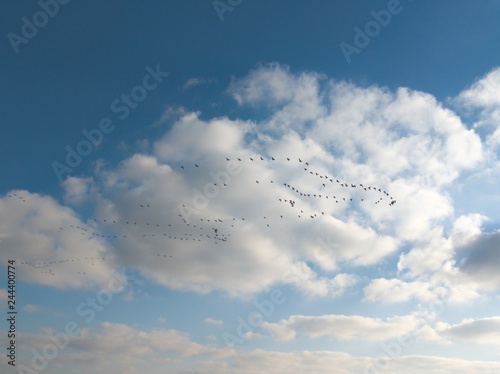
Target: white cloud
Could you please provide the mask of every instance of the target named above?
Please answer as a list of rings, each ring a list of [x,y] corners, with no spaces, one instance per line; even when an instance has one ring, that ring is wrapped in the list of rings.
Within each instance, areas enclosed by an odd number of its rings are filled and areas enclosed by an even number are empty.
[[[344,341],[354,340],[367,341],[381,341],[396,338],[404,334],[408,334],[416,330],[422,320],[415,315],[401,316],[397,316],[384,320],[377,318],[366,317],[357,315],[352,316],[340,315],[326,315],[316,316],[292,315],[288,319],[273,323],[266,322],[262,324],[263,329],[270,331],[274,339],[287,341],[292,339],[299,334],[310,338],[329,337]]]
[[[462,273],[466,275],[485,288],[498,290],[500,287],[500,276],[498,272],[498,269],[500,265],[500,255],[498,250],[500,242],[500,230],[493,233],[484,234],[477,236],[476,240],[470,242],[466,247],[471,253],[465,260],[461,266]]]
[[[145,356],[157,354],[172,355],[176,357],[188,357],[201,354],[216,353],[217,349],[205,346],[197,343],[191,340],[188,335],[174,330],[152,330],[148,332],[135,329],[123,324],[104,322],[90,329],[85,327],[81,329],[80,335],[71,337],[67,348],[83,352],[96,353],[100,355],[115,355],[120,354],[134,356]],[[51,329],[44,329],[42,335],[30,334],[23,334],[20,345],[22,349],[38,348],[50,341],[48,334],[54,334],[58,332]]]
[[[480,110],[479,119],[475,126],[490,125],[497,127],[500,116],[500,68],[495,68],[472,84],[472,85],[460,93],[455,100],[457,104],[466,108],[476,108]]]
[[[183,86],[183,90],[187,90],[193,87],[205,84],[215,83],[215,80],[211,78],[205,78],[207,79],[201,78],[190,78],[189,77]]]
[[[162,329],[147,331],[138,330],[123,324],[105,322],[91,328],[82,328],[79,335],[61,337],[60,332],[47,328],[42,329],[42,334],[20,333],[18,345],[20,350],[36,351],[43,352],[44,347],[54,342],[49,336],[56,334],[65,347],[59,350],[57,356],[52,359],[59,369],[69,371],[69,367],[76,372],[83,372],[88,369],[88,363],[92,361],[92,367],[95,372],[102,373],[106,372],[113,373],[126,372],[131,369],[138,370],[150,366],[151,372],[158,372],[160,365],[164,368],[165,363],[173,364],[181,359],[197,356],[212,358],[220,358],[230,355],[232,351],[228,349],[211,347],[194,342],[188,335],[175,330],[168,330]],[[19,363],[30,367],[30,360],[22,358]]]
[[[440,323],[436,325],[437,332],[442,336],[456,342],[467,342],[479,344],[490,344],[498,346],[500,343],[500,337],[498,333],[500,326],[500,317],[492,317],[488,318],[480,318],[476,319],[472,318],[466,319],[459,323],[452,325],[445,323]]]
[[[27,249],[19,254],[28,260],[37,247],[37,260],[49,262],[84,252],[87,246],[113,257],[117,266],[130,267],[156,283],[172,288],[206,293],[220,289],[235,297],[247,297],[281,283],[292,283],[305,293],[327,297],[340,297],[346,289],[357,284],[359,267],[372,267],[393,256],[399,256],[397,276],[410,279],[374,280],[365,290],[367,300],[406,301],[415,298],[420,301],[452,294],[451,289],[462,287],[463,295],[477,296],[477,279],[466,278],[478,260],[468,259],[460,272],[455,250],[483,234],[481,224],[489,218],[474,212],[466,212],[457,217],[449,189],[465,173],[484,166],[486,155],[479,136],[463,124],[460,117],[437,101],[432,95],[403,87],[393,92],[383,87],[359,87],[351,83],[331,80],[314,72],[292,73],[288,67],[276,63],[257,67],[243,78],[233,78],[228,91],[240,106],[265,107],[267,116],[259,120],[217,118],[201,120],[199,114],[169,107],[159,121],[173,121],[172,127],[142,153],[136,153],[115,166],[100,161],[93,176],[86,178],[68,178],[63,184],[66,202],[85,205],[91,212],[90,222],[85,222],[72,210],[33,194],[30,203],[51,205],[51,213],[43,215],[45,223],[19,224],[33,219],[25,205],[17,203],[13,226],[0,226],[0,232],[9,232],[7,239]],[[62,282],[62,271],[31,277],[45,284],[83,286],[73,268]],[[92,279],[101,279],[113,266],[100,263],[101,269],[92,268]],[[0,204],[0,214],[8,215],[14,201],[6,198]],[[102,234],[88,238],[77,228],[70,239],[70,225]],[[229,178],[226,157],[236,162],[239,172]],[[383,284],[405,291],[397,296],[379,287]],[[295,189],[321,195],[322,199],[299,196]],[[318,240],[328,238],[328,246],[318,253]],[[185,223],[180,215],[182,204],[189,208]],[[219,226],[219,237],[206,238],[214,233],[214,218]],[[204,197],[210,189],[217,191],[212,198]],[[284,199],[297,201],[293,208]],[[390,196],[398,202],[389,207]],[[41,234],[45,241],[35,243]],[[350,187],[341,187],[338,179]],[[65,224],[63,232],[55,230]],[[496,103],[485,99],[488,106]]]
[[[90,194],[92,194],[91,188],[92,186],[92,178],[77,178],[69,176],[63,181],[62,185],[65,191],[64,199],[66,203],[76,205],[90,199]]]
[[[377,279],[372,279],[369,285],[364,288],[365,297],[363,298],[367,301],[375,302],[382,301],[386,303],[390,303],[405,302],[413,298],[422,301],[427,302],[435,298],[436,296],[429,288],[429,284],[417,281],[413,282],[406,282],[399,279],[388,279],[381,278]]]
[[[0,259],[5,263],[11,259],[17,259],[16,266],[24,281],[34,282],[59,288],[75,287],[88,288],[102,287],[107,284],[115,267],[112,261],[113,255],[110,246],[104,238],[103,231],[91,222],[84,222],[75,211],[58,203],[50,197],[21,190],[11,191],[4,198],[0,198],[0,217],[6,218],[0,220],[0,232],[8,233],[3,238],[3,248],[0,254]]]
[[[402,356],[392,359],[385,355],[386,360],[373,357],[356,357],[343,352],[323,351],[311,351],[289,352],[267,351],[259,349],[249,352],[241,353],[232,357],[231,362],[205,361],[198,363],[196,367],[185,372],[191,374],[242,374],[250,372],[255,374],[276,373],[282,373],[297,374],[302,373],[321,374],[329,372],[334,368],[336,374],[398,373],[419,374],[426,372],[438,374],[453,374],[457,373],[470,374],[492,374],[500,370],[500,363],[496,362],[464,360],[465,359],[428,356]],[[373,366],[374,370],[370,371]]]
[[[210,317],[206,317],[203,322],[206,324],[212,324],[218,326],[223,326],[224,324],[225,323],[221,320],[218,320]]]
[[[65,345],[49,363],[51,370],[55,372],[71,370],[76,373],[84,373],[91,361],[94,373],[134,373],[139,370],[155,374],[165,372],[165,367],[187,373],[257,373],[276,372],[301,373],[306,371],[312,373],[324,373],[326,368],[335,367],[337,373],[360,374],[373,367],[398,372],[419,373],[423,370],[439,374],[464,373],[492,373],[500,369],[499,362],[476,361],[434,356],[416,356],[406,355],[402,347],[392,344],[392,340],[382,344],[381,353],[376,356],[357,357],[344,352],[328,351],[312,351],[280,352],[269,350],[236,351],[225,348],[218,348],[196,343],[187,334],[174,330],[159,329],[144,331],[121,324],[105,322],[90,328],[82,328],[80,335],[71,337],[66,341],[58,335],[60,343]],[[414,329],[418,322],[417,316],[401,316],[385,320],[358,316],[327,315],[315,317],[293,316],[276,324],[266,324],[265,329],[278,332],[286,327],[310,338],[328,336],[343,340],[381,340],[394,339]],[[451,340],[473,342],[479,339],[485,344],[498,344],[498,339],[494,333],[498,328],[498,317],[475,320],[466,320],[456,325],[439,324],[439,335]],[[18,345],[19,350],[37,350],[41,353],[46,345],[55,343],[49,336],[58,332],[45,327],[40,334],[20,333]],[[31,366],[31,355],[26,357],[20,355],[18,365]],[[245,337],[253,339],[262,338],[262,334],[254,333]],[[212,342],[214,337],[208,337]]]

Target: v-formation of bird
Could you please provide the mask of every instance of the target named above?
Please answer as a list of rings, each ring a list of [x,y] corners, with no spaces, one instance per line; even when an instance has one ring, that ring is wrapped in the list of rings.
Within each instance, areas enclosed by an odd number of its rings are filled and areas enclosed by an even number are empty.
[[[156,257],[160,258],[171,259],[174,252],[173,248],[179,248],[175,243],[205,242],[209,241],[216,245],[227,243],[231,235],[227,232],[237,227],[239,223],[245,222],[245,217],[198,217],[188,221],[180,214],[166,222],[154,222],[150,219],[140,219],[141,214],[119,220],[107,218],[93,218],[93,224],[86,227],[95,227],[93,229],[72,225],[65,227],[59,227],[60,230],[78,232],[82,235],[100,237],[110,241],[119,240],[128,240],[131,236],[159,240],[165,250],[156,252]],[[353,202],[353,198],[347,192],[356,190],[358,195],[366,195],[362,198],[357,199],[357,203],[368,203],[375,198],[374,204],[381,204],[386,198],[389,206],[393,206],[396,202],[388,192],[380,188],[360,183],[348,183],[310,168],[309,163],[298,158],[298,164],[302,164],[303,173],[318,179],[318,188],[314,191],[306,191],[286,182],[276,184],[274,180],[255,180],[256,184],[263,186],[267,183],[277,186],[281,185],[295,196],[291,198],[285,194],[283,189],[280,190],[283,196],[276,196],[276,200],[292,209],[290,214],[268,212],[263,218],[263,222],[267,228],[272,226],[272,218],[283,220],[294,217],[298,218],[313,219],[325,216],[325,211],[307,211],[297,206],[296,198],[302,202],[311,199],[315,199],[334,204]],[[48,262],[19,261],[19,263],[39,270],[44,274],[55,276],[54,270],[57,266],[72,263],[89,264],[94,267],[96,261],[103,261],[106,257],[91,257],[87,256]],[[138,204],[137,211],[154,212],[153,203],[145,201]],[[257,162],[261,161],[279,162],[275,157],[266,158],[259,156],[248,158],[248,162]],[[15,193],[7,197],[16,198],[25,203],[26,198]],[[197,163],[192,166],[197,170],[202,170],[201,163]],[[233,161],[242,162],[246,160],[241,157],[235,157]],[[292,158],[286,157],[282,162],[293,163]],[[187,165],[180,165],[180,170],[185,172]],[[231,161],[231,157],[226,157],[226,161]],[[86,271],[77,273],[85,275]]]

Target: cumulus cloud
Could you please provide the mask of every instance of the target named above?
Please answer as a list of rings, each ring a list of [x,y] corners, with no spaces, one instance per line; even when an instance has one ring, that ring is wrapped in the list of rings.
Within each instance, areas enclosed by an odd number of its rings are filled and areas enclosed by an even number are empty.
[[[380,278],[371,280],[369,285],[364,288],[365,295],[364,299],[368,301],[375,302],[382,301],[388,303],[405,302],[413,298],[421,301],[428,302],[436,297],[434,293],[429,288],[429,284],[424,282],[414,281],[416,282],[406,282],[399,279],[388,279]]]
[[[491,175],[500,175],[493,145],[500,137],[497,129],[485,141],[459,117],[430,94],[401,87],[394,91],[379,86],[361,87],[349,82],[336,81],[314,72],[292,73],[287,66],[272,64],[255,67],[247,76],[233,78],[227,91],[239,106],[260,110],[260,118],[201,118],[200,114],[180,108],[168,108],[154,125],[172,123],[158,139],[143,141],[141,149],[116,164],[99,161],[92,175],[84,178],[69,177],[63,182],[64,204],[43,195],[20,190],[11,191],[0,199],[0,257],[4,261],[17,258],[25,281],[63,288],[105,287],[115,270],[124,268],[137,271],[147,280],[172,289],[202,293],[221,291],[232,297],[249,298],[282,284],[292,284],[305,294],[327,298],[340,297],[364,281],[364,305],[435,301],[466,302],[482,297],[480,292],[499,289],[499,232],[485,232],[483,224],[491,218],[480,212],[457,209],[452,193],[469,173],[481,182]],[[92,359],[101,372],[134,372],[133,367],[149,367],[148,372],[164,372],[164,364],[179,364],[179,358],[201,358],[193,368],[178,372],[195,373],[324,372],[324,367],[335,367],[339,373],[364,373],[377,359],[336,352],[301,351],[293,353],[255,351],[239,352],[202,345],[178,330],[144,330],[110,322],[88,329],[70,340],[71,353],[65,353],[59,365],[83,365]],[[426,342],[468,342],[499,343],[491,331],[498,331],[498,317],[465,320],[453,326],[444,322],[422,324],[422,316],[413,313],[379,318],[359,315],[291,315],[276,322],[263,322],[261,332],[248,332],[244,339],[262,339],[266,331],[275,341],[288,342],[297,338],[332,339],[344,342],[382,342],[409,333]],[[420,356],[398,356],[386,364],[392,372],[489,373],[500,370],[498,363]],[[455,103],[479,111],[477,125],[491,125],[498,117],[498,70],[494,70],[459,95]],[[48,329],[42,334],[21,334],[21,349],[41,348],[50,341],[46,334],[55,331]],[[396,261],[398,267],[383,275],[374,272]],[[203,323],[222,327],[223,321],[207,317]],[[194,79],[186,82],[185,89],[205,82]],[[134,303],[134,290],[129,290],[127,298]],[[5,290],[0,290],[0,299],[6,299]],[[436,313],[429,313],[428,319],[434,321]]]
[[[490,125],[494,125],[496,128],[500,117],[500,68],[495,68],[472,84],[472,85],[460,93],[454,100],[460,105],[466,108],[477,109],[480,111],[479,119],[475,126]]]
[[[49,362],[52,372],[63,372],[69,368],[76,373],[84,373],[91,361],[95,373],[133,373],[140,368],[151,373],[165,372],[165,367],[187,373],[259,373],[283,371],[290,373],[299,373],[303,372],[324,373],[325,367],[336,367],[339,373],[360,374],[371,368],[383,367],[399,372],[419,373],[423,370],[445,374],[457,372],[470,373],[490,373],[500,369],[500,365],[496,362],[462,360],[464,359],[404,355],[402,350],[398,351],[387,343],[391,348],[381,355],[386,359],[382,361],[375,357],[356,357],[347,353],[331,351],[310,351],[284,352],[257,350],[237,352],[231,349],[212,347],[195,342],[186,334],[176,330],[159,329],[146,331],[115,323],[104,322],[91,328],[82,328],[78,336],[64,337],[52,328],[43,328],[40,334],[19,333],[19,349],[42,352],[45,347],[55,342],[50,336],[57,336],[60,344],[65,344]],[[311,317],[296,315],[277,324],[263,324],[264,329],[276,333],[288,329],[312,338],[324,336],[344,340],[381,340],[394,339],[417,327],[418,320],[417,316],[403,316],[385,320],[358,316],[328,315]],[[496,317],[474,320],[466,320],[456,325],[439,324],[438,334],[454,341],[473,341],[484,338],[485,344],[498,344],[498,338],[494,335],[499,323]],[[31,367],[31,357],[19,357],[18,366]],[[246,338],[263,338],[261,334],[253,333]],[[188,358],[191,364],[187,365],[181,360]]]
[[[62,332],[49,328],[43,328],[41,334],[20,333],[19,348],[25,350],[42,352],[47,345],[55,343],[49,336],[58,336],[60,349],[64,354],[53,358],[58,368],[77,370],[85,369],[90,361],[93,365],[93,369],[103,371],[108,370],[113,373],[125,372],[127,366],[138,368],[149,364],[154,371],[159,364],[174,363],[180,358],[186,358],[196,356],[219,358],[230,355],[232,351],[225,348],[216,348],[203,345],[192,340],[187,334],[174,330],[163,329],[147,331],[138,330],[123,324],[105,322],[90,328],[81,328],[76,336],[61,335]],[[30,361],[23,357],[20,363],[30,368]]]
[[[315,374],[325,374],[325,368],[335,368],[335,373],[342,374],[358,374],[383,372],[417,374],[424,372],[430,372],[438,374],[452,374],[456,373],[471,374],[490,374],[499,370],[500,363],[491,361],[472,361],[456,358],[446,358],[430,356],[413,356],[403,355],[393,358],[384,355],[386,359],[354,356],[346,353],[327,351],[311,351],[289,352],[265,351],[260,349],[249,352],[238,354],[233,357],[230,363],[215,361],[203,361],[197,364],[196,367],[185,372],[191,374],[205,373],[203,374],[230,373],[241,374],[250,372],[258,374],[263,374],[271,372],[278,372],[296,374],[305,372]]]
[[[48,285],[58,288],[93,288],[106,286],[115,268],[111,246],[103,237],[95,234],[102,232],[92,223],[84,221],[74,210],[58,203],[53,198],[22,190],[15,190],[0,199],[0,232],[4,233],[2,239],[2,249],[0,257],[4,263],[11,259],[16,259],[17,272],[25,281]],[[84,267],[87,276],[76,276],[84,271]]]
[[[299,334],[310,338],[329,337],[344,341],[356,340],[367,341],[379,341],[396,338],[400,336],[414,331],[419,327],[422,320],[415,315],[401,316],[397,316],[384,320],[377,318],[366,317],[357,315],[352,316],[342,315],[326,315],[316,316],[292,315],[288,319],[280,321],[276,323],[263,323],[262,327],[266,330],[270,331],[274,339],[287,341],[292,339]]]
[[[84,201],[88,201],[91,193],[92,182],[92,178],[76,178],[69,175],[62,183],[65,193],[64,200],[67,204],[78,205]]]
[[[127,267],[139,271],[144,277],[167,287],[204,293],[220,289],[234,297],[249,297],[280,283],[292,283],[305,293],[326,297],[338,297],[358,283],[357,268],[378,265],[392,256],[399,256],[398,274],[411,279],[374,279],[365,290],[365,300],[393,302],[431,299],[434,294],[446,294],[440,287],[463,283],[461,276],[481,262],[471,257],[458,272],[456,248],[481,235],[481,224],[487,218],[474,212],[457,217],[448,188],[464,174],[482,166],[487,159],[481,138],[464,124],[460,117],[429,94],[404,88],[392,91],[380,86],[360,87],[348,82],[334,80],[314,72],[294,73],[286,66],[275,63],[258,66],[244,77],[234,77],[227,91],[239,105],[265,110],[259,120],[221,117],[203,120],[198,113],[168,108],[160,122],[171,121],[173,125],[148,147],[115,165],[99,162],[92,176],[81,178],[68,177],[62,184],[67,205],[87,207],[85,220],[76,211],[47,198],[23,191],[31,200],[27,203],[5,198],[0,203],[0,215],[15,210],[12,223],[0,227],[3,242],[23,248],[17,255],[29,259],[37,252],[37,261],[48,263],[83,253],[105,254],[114,259],[113,264],[101,262],[92,269],[92,280],[99,281],[114,268]],[[84,282],[74,277],[74,270],[30,276],[45,284],[83,286]],[[68,225],[99,233],[93,236],[81,235],[83,230],[57,230]],[[214,240],[214,218],[227,241]],[[322,199],[299,196],[297,190],[324,195]],[[485,94],[481,105],[496,105],[494,99]],[[397,296],[385,291],[382,286],[404,291]],[[471,101],[473,96],[464,92],[459,99]],[[319,247],[318,241],[329,241],[326,248]],[[293,209],[286,201],[296,200]],[[477,291],[471,286],[469,296]],[[496,79],[492,72],[488,82]]]
[[[498,289],[500,286],[500,276],[498,272],[498,269],[500,265],[500,232],[482,234],[473,241],[469,243],[466,247],[470,251],[470,255],[466,258],[461,267],[461,271],[485,287],[488,288]]]
[[[436,329],[439,334],[448,339],[458,342],[467,342],[479,344],[489,344],[496,345],[500,344],[500,338],[498,334],[500,326],[500,317],[492,317],[488,318],[480,318],[476,319],[470,318],[464,320],[459,323],[451,325],[443,322],[437,324]]]

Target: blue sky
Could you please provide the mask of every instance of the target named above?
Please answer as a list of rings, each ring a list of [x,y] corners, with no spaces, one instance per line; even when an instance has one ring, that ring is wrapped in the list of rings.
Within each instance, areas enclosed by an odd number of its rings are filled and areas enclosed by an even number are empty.
[[[499,371],[499,257],[500,98],[499,4],[494,1],[272,1],[165,1],[144,5],[129,1],[114,3],[48,0],[1,5],[0,148],[3,177],[0,183],[0,310],[6,320],[8,303],[7,262],[16,259],[16,368],[4,353],[0,358],[1,371],[11,373],[249,373],[491,373]],[[0,325],[2,347],[9,348],[7,323]]]

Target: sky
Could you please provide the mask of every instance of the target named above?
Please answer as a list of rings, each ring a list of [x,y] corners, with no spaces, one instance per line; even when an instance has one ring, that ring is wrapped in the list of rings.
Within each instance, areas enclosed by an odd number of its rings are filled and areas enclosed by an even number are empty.
[[[3,2],[0,13],[0,127],[0,253],[1,373],[126,373],[328,373],[351,374],[396,373],[498,373],[500,369],[500,210],[500,52],[498,48],[500,4],[493,0],[397,1],[202,0],[140,3],[63,0]]]

